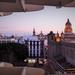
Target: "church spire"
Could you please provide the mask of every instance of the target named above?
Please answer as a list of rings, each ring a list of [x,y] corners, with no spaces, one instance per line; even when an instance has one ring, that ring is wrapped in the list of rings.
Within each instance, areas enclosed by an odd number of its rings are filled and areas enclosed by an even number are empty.
[[[35,28],[33,28],[33,36],[35,36],[36,35],[35,30]]]
[[[40,34],[43,35],[42,29]]]

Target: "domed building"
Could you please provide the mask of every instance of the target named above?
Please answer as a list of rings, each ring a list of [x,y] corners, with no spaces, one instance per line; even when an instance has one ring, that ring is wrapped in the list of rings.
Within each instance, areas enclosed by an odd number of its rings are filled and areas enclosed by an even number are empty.
[[[26,44],[27,44],[28,48],[29,52],[28,50],[29,54],[29,57],[32,58],[38,58],[36,57],[42,58],[43,56],[44,44],[44,40],[45,36],[42,32],[41,30],[40,34],[37,35],[34,27],[33,29],[33,34],[32,35],[24,36],[23,39]]]
[[[67,21],[65,25],[64,33],[72,33],[72,25],[69,20],[68,18]]]
[[[73,32],[72,25],[69,19],[67,19],[67,21],[65,25],[64,32],[64,33],[60,36],[64,38],[62,39],[67,41],[70,40],[68,41],[75,40],[75,34]]]

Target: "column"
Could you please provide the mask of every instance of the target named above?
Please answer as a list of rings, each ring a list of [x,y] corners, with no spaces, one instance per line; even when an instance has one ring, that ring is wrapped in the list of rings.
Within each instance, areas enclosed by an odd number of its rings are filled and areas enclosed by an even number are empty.
[[[40,56],[40,52],[41,54],[40,47],[40,40],[38,46],[39,46],[38,50],[39,48],[39,58]]]
[[[35,41],[35,57],[37,57],[37,41]]]
[[[33,46],[33,42],[32,40],[32,58],[34,56],[34,52],[33,51],[34,51]]]
[[[35,41],[33,41],[33,57],[35,57]]]
[[[30,57],[32,57],[32,41],[30,41]]]
[[[28,51],[29,49],[28,53],[29,58],[30,56],[30,41],[28,41]]]

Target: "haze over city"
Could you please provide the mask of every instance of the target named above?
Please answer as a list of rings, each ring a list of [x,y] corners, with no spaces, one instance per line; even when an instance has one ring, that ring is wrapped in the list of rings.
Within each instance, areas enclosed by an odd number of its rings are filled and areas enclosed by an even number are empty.
[[[63,30],[64,31],[65,24],[68,18],[69,18],[69,19],[72,24],[73,32],[75,32],[75,8],[71,8],[63,7],[59,9],[55,8],[57,7],[46,6],[43,10],[31,12],[15,12],[12,14],[7,16],[1,17],[0,18],[0,33],[13,33],[13,34],[17,33],[21,34],[20,33],[32,34],[33,28],[35,28],[37,34],[39,34],[42,29],[43,33],[47,34],[48,33],[51,31],[54,31],[56,34],[57,30],[60,34]]]

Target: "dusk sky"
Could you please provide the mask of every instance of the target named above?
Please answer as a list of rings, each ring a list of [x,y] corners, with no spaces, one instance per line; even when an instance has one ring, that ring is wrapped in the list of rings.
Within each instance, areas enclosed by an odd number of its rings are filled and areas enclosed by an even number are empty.
[[[46,6],[43,10],[31,12],[18,12],[14,13],[11,15],[0,17],[0,33],[9,33],[7,32],[11,33],[15,33],[13,34],[18,33],[24,33],[24,34],[26,33],[31,34],[33,30],[33,28],[35,28],[37,35],[42,29],[43,33],[44,33],[46,34],[50,32],[51,31],[57,32],[58,31],[60,33],[64,30],[65,24],[68,18],[69,18],[69,19],[72,24],[73,32],[75,32],[75,8],[69,8],[63,7],[59,9],[55,8],[57,7]]]

